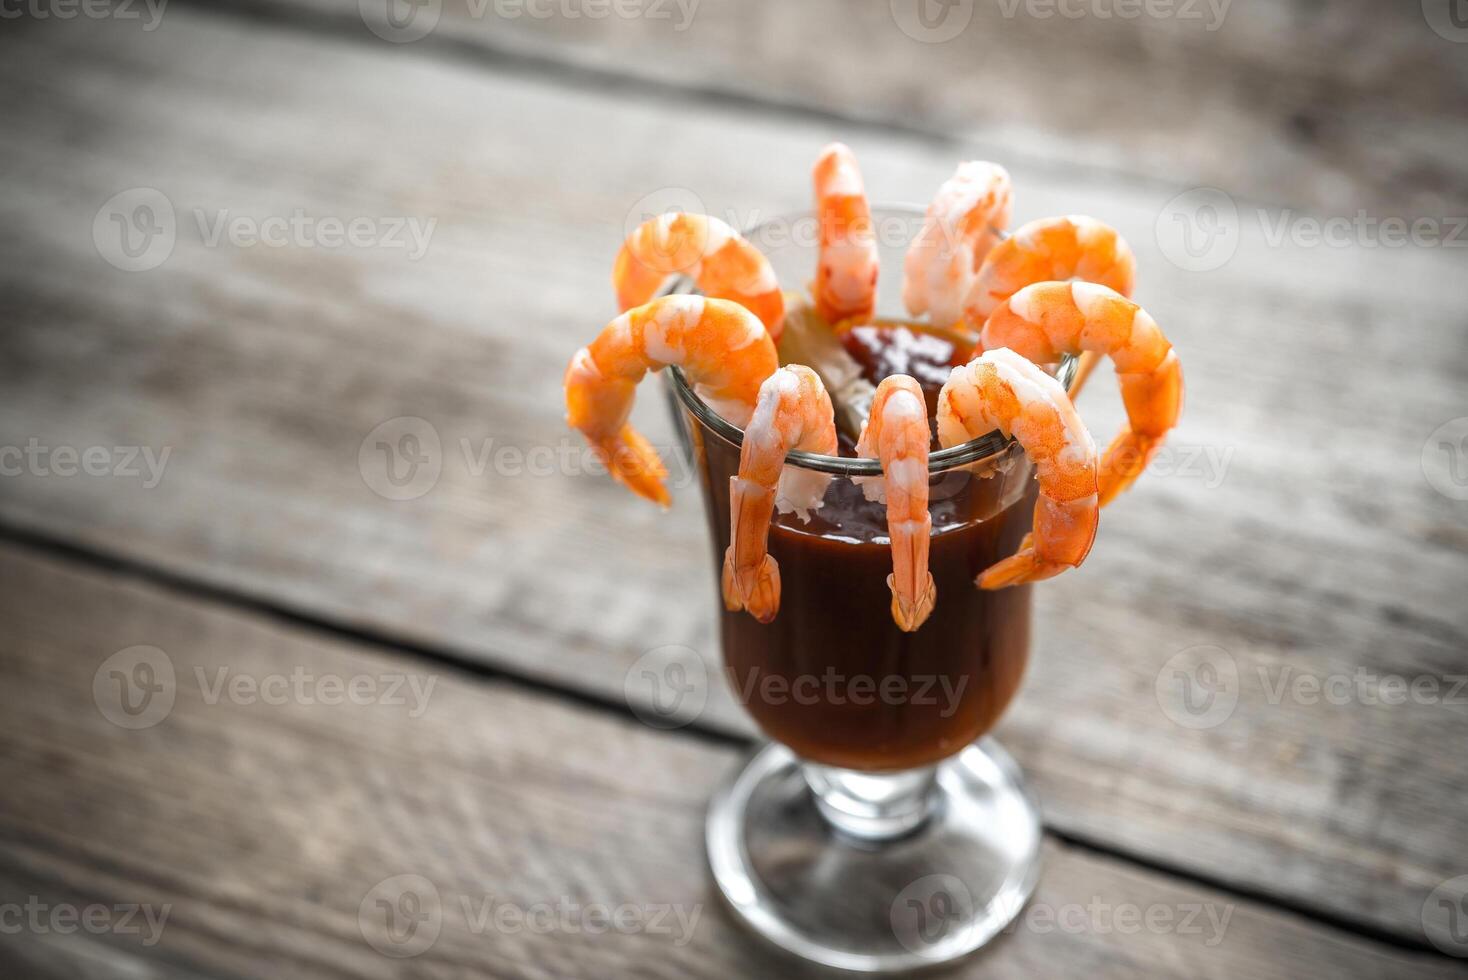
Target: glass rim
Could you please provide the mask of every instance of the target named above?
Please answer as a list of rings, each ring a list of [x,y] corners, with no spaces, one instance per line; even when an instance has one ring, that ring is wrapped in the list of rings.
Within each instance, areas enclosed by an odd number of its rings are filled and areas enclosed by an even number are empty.
[[[1005,437],[996,429],[967,442],[930,453],[928,460],[929,474],[936,474],[998,456],[1017,445],[1013,437]],[[670,364],[665,371],[679,400],[703,426],[737,448],[741,447],[744,430],[725,419],[706,404],[692,388],[680,368]],[[829,474],[847,476],[881,476],[882,472],[880,461],[874,458],[832,456],[791,449],[786,455],[785,464]],[[782,223],[816,218],[815,212],[807,210],[774,217],[752,227],[742,234],[753,239],[764,228]],[[898,203],[872,205],[872,211],[921,217],[927,212],[925,208],[913,204]],[[1076,357],[1064,354],[1056,373],[1057,380],[1067,389],[1076,369]],[[664,291],[663,295],[696,293],[693,282],[681,275]]]

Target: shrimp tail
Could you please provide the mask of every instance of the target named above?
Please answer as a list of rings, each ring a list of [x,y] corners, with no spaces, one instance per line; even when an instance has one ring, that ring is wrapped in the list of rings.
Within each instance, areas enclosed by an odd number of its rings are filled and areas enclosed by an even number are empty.
[[[928,553],[931,530],[931,517],[926,517],[920,521],[903,521],[890,528],[894,566],[894,572],[886,579],[893,596],[891,610],[895,622],[904,632],[915,632],[933,611],[936,601],[936,586],[932,575],[928,570]]]
[[[666,509],[671,505],[671,497],[665,483],[667,470],[649,441],[629,425],[624,425],[615,435],[596,439],[591,445],[597,457],[608,469],[611,475],[639,495]]]
[[[1032,546],[1022,547],[1016,554],[1003,559],[987,569],[977,577],[976,584],[981,590],[993,591],[1050,578],[1073,568],[1073,564],[1042,559]]]
[[[1119,374],[1124,404],[1128,414],[1128,424],[1109,446],[1102,458],[1098,472],[1102,507],[1129,487],[1149,464],[1180,415],[1183,399],[1183,377],[1176,351],[1169,349],[1153,370]]]
[[[766,552],[768,531],[775,504],[775,491],[750,480],[735,476],[730,479],[731,542],[726,551],[722,583],[725,605],[731,611],[746,609],[760,622],[769,623],[778,612],[781,590],[777,562]]]
[[[736,612],[744,608],[743,600],[737,589],[734,567],[734,556],[732,546],[726,550],[723,563],[720,583],[722,596],[726,610]]]
[[[891,611],[895,622],[903,632],[915,632],[924,623],[935,607],[936,601],[936,587],[933,577],[930,572],[922,589],[910,597],[894,585],[893,576],[888,575],[888,584],[893,592]]]
[[[980,589],[991,591],[1050,578],[1081,565],[1087,556],[1094,541],[1100,506],[1095,494],[1067,501],[1055,500],[1041,492],[1034,514],[1034,530],[1026,534],[1015,554],[996,563],[978,576],[975,581]]]
[[[1108,447],[1098,467],[1100,504],[1103,508],[1132,485],[1145,469],[1163,442],[1163,437],[1142,434],[1128,428],[1119,434]]]
[[[781,591],[781,583],[778,565],[773,557],[766,554],[752,573],[748,577],[751,583],[742,597],[743,606],[759,623],[770,623],[778,613]]]

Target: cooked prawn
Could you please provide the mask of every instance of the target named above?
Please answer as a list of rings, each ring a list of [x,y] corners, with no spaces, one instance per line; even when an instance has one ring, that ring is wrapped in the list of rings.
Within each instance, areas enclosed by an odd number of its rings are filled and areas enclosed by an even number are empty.
[[[894,620],[902,631],[915,632],[933,610],[936,600],[936,586],[928,566],[930,532],[928,458],[930,435],[925,397],[918,381],[906,375],[891,375],[880,381],[856,450],[860,455],[879,459],[884,473],[880,485],[869,483],[862,488],[871,500],[885,495],[894,572],[886,580],[893,597],[891,607]]]
[[[794,364],[777,369],[761,386],[753,415],[744,431],[738,474],[730,478],[730,544],[726,550],[721,584],[726,606],[731,612],[745,607],[759,622],[771,622],[779,608],[780,581],[777,563],[767,552],[767,536],[773,510],[796,511],[807,521],[811,510],[820,508],[830,475],[783,465],[791,448],[834,456],[838,448],[832,403],[818,374],[806,366]]]
[[[767,328],[773,341],[779,338],[784,316],[784,300],[771,264],[757,248],[722,220],[707,215],[676,212],[655,217],[641,224],[626,239],[614,262],[613,278],[619,309],[624,310],[650,302],[668,276],[677,273],[689,277],[705,295],[735,301],[753,312]]]
[[[937,416],[939,441],[945,447],[957,445],[995,429],[1017,440],[1035,464],[1040,492],[1034,512],[1034,530],[1017,553],[984,570],[976,581],[980,588],[993,590],[1048,578],[1081,564],[1092,546],[1098,525],[1097,461],[1095,445],[1061,385],[1030,360],[1010,350],[995,346],[953,372],[940,391]]]
[[[967,318],[976,330],[1001,302],[1025,286],[1042,281],[1077,280],[1100,283],[1130,298],[1135,284],[1135,257],[1130,247],[1114,228],[1091,217],[1073,215],[1040,219],[1027,223],[988,255],[967,297]],[[1100,359],[1094,352],[1081,354],[1067,392],[1073,399],[1079,394]]]
[[[923,228],[908,248],[904,264],[903,301],[913,317],[927,313],[935,326],[951,326],[963,316],[964,304],[983,260],[998,242],[1010,219],[1012,208],[1012,186],[1008,172],[1002,166],[984,161],[961,162],[955,174],[939,188],[926,213]]]
[[[1136,304],[1108,287],[1088,282],[1043,282],[1024,287],[1000,305],[985,323],[980,340],[984,348],[1006,347],[1038,364],[1058,362],[1062,355],[1089,352],[1110,356],[1119,377],[1128,424],[1107,449],[1100,464],[1099,485],[1101,506],[1107,505],[1142,472],[1180,415],[1184,387],[1179,359],[1153,318]]]
[[[1090,217],[1072,215],[1034,220],[1020,227],[1010,237],[992,249],[981,266],[965,302],[967,318],[976,329],[1006,299],[1025,286],[1041,281],[1078,280],[1101,284],[1129,297],[1134,287],[1136,260],[1130,247],[1114,228]]]
[[[869,207],[862,178],[852,151],[842,143],[832,143],[823,149],[812,170],[820,229],[820,251],[817,275],[813,289],[817,312],[829,322],[870,315],[874,308],[878,263],[878,255]]]
[[[675,294],[627,311],[611,321],[591,344],[575,352],[564,377],[568,425],[581,431],[612,475],[640,495],[667,507],[670,498],[663,481],[667,473],[653,447],[628,422],[636,387],[647,371],[670,365],[680,365],[697,392],[722,416],[740,427],[749,420],[761,383],[779,367],[774,344],[756,315],[732,300]]]

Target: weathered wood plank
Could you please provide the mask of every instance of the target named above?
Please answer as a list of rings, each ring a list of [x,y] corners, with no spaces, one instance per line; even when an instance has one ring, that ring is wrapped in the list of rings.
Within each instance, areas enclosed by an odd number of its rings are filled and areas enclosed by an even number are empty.
[[[144,447],[172,452],[157,486],[139,476],[43,475],[36,465],[0,480],[0,519],[329,620],[372,629],[620,700],[628,670],[646,650],[674,642],[695,648],[713,682],[700,724],[748,733],[748,723],[719,679],[711,621],[715,587],[695,495],[685,486],[671,515],[659,515],[583,466],[561,421],[557,390],[566,355],[612,313],[605,272],[628,211],[649,191],[691,184],[711,210],[770,213],[803,205],[808,157],[834,130],[693,102],[636,102],[568,84],[443,64],[408,50],[340,43],[178,9],[151,35],[111,22],[42,23],[0,38],[0,71],[14,94],[0,109],[8,139],[0,197],[12,233],[0,242],[0,447]],[[1420,906],[1436,883],[1462,872],[1463,705],[1309,701],[1288,693],[1292,678],[1369,674],[1437,678],[1461,672],[1468,627],[1468,515],[1423,481],[1422,451],[1436,426],[1462,413],[1461,262],[1453,250],[1270,246],[1265,219],[1245,216],[1237,256],[1213,273],[1183,273],[1165,261],[1151,230],[1173,189],[1088,173],[1075,178],[1018,162],[1021,217],[1085,210],[1117,223],[1141,254],[1142,299],[1177,342],[1189,374],[1190,408],[1174,443],[1227,465],[1151,476],[1108,515],[1088,567],[1039,590],[1036,657],[1027,686],[999,732],[1033,776],[1052,824],[1068,833],[1420,939]],[[414,262],[400,249],[207,245],[221,211],[259,219],[300,209],[312,217],[437,219],[428,254]],[[124,273],[102,261],[91,233],[99,205],[136,185],[162,189],[179,215],[173,255],[153,271]],[[1173,723],[1154,691],[1169,657],[1201,643],[1225,647],[1239,674],[1237,707],[1219,726],[1194,731]],[[404,415],[429,420],[443,448],[437,485],[416,500],[384,499],[382,470],[358,455],[377,425]],[[947,174],[957,153],[899,136],[866,134],[856,142],[875,194],[919,197]],[[1099,376],[1086,395],[1086,417],[1103,434],[1118,423],[1115,399]],[[497,450],[569,450],[544,476]],[[672,441],[660,404],[648,397],[638,416],[660,444]]]
[[[243,8],[292,18],[308,11],[367,41],[465,44],[488,55],[738,95],[979,142],[993,154],[1050,162],[1072,171],[1077,161],[1181,184],[1218,186],[1274,204],[1311,207],[1349,216],[1362,207],[1382,216],[1461,215],[1468,188],[1468,79],[1460,44],[1468,32],[1452,26],[1448,2],[1386,5],[1360,0],[1332,5],[1328,17],[1308,1],[1141,0],[896,0],[892,2],[729,0],[599,2],[595,0],[454,0],[397,8],[395,26],[382,17],[387,0],[240,0]]]
[[[64,933],[19,930],[6,932],[0,939],[0,966],[7,976],[36,980],[201,980],[208,975],[200,968],[184,969],[161,959],[145,949],[136,952],[79,930]],[[6,891],[5,902],[31,899],[30,884],[22,885],[20,877],[3,878]]]
[[[739,760],[733,750],[650,731],[636,722],[340,642],[122,577],[14,548],[0,552],[0,707],[0,901],[42,910],[23,929],[0,934],[0,957],[75,976],[101,958],[118,975],[591,977],[711,977],[790,975],[793,967],[738,930],[710,893],[702,858],[702,808],[716,781]],[[1371,977],[1464,975],[1462,966],[1445,958],[1382,947],[1265,907],[1051,842],[1041,888],[1023,924],[958,975],[979,976]],[[106,673],[115,651],[147,643],[159,698],[129,717]],[[391,935],[376,898],[401,875],[414,875],[423,932]],[[644,927],[599,932],[575,910],[596,904],[645,910]],[[53,909],[108,909],[101,926],[62,934],[49,926]],[[498,914],[500,907],[558,910],[534,928]],[[1156,924],[1167,909],[1173,925],[1134,928],[1113,915],[1131,904]],[[387,682],[406,674],[422,693],[394,704]],[[333,704],[328,677],[372,695]],[[136,933],[111,910],[140,905]],[[665,932],[650,921],[661,905],[674,909]]]

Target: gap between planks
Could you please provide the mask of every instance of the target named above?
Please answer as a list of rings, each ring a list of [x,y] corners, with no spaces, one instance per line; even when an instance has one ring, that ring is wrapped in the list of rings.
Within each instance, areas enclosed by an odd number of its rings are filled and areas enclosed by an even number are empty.
[[[413,658],[458,672],[462,676],[508,684],[521,690],[570,702],[620,720],[639,720],[630,707],[624,703],[536,677],[492,667],[482,661],[445,649],[300,612],[281,604],[194,579],[135,558],[107,552],[0,522],[0,544],[134,579],[180,596],[242,611],[301,630],[367,648],[386,655]],[[1419,942],[1373,925],[1254,888],[1241,887],[1137,853],[1054,828],[1047,821],[1044,833],[1065,845],[1216,892],[1227,897],[1261,905],[1395,949],[1450,958],[1424,940]],[[694,722],[664,732],[717,746],[750,750],[758,740]]]

